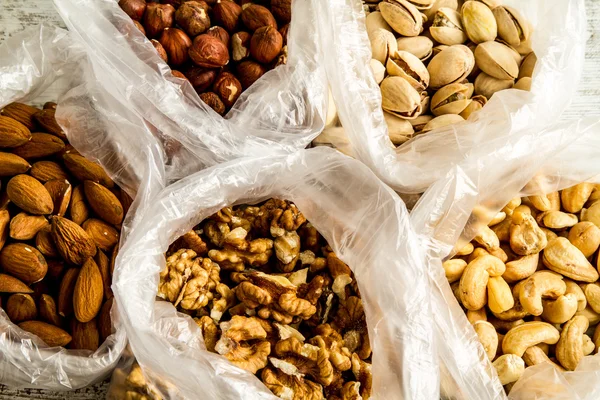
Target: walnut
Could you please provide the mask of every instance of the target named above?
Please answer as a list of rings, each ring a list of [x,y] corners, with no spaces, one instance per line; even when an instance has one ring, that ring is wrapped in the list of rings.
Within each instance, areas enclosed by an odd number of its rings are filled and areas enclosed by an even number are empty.
[[[272,253],[273,241],[269,239],[256,239],[252,241],[241,240],[238,235],[242,231],[237,231],[233,236],[229,235],[232,231],[223,236],[223,244],[228,239],[231,244],[223,246],[225,247],[219,250],[215,249],[209,251],[208,256],[214,261],[218,263],[224,270],[243,271],[246,267],[246,265],[254,267],[265,265],[269,260]]]
[[[180,293],[179,298],[174,302],[175,306],[179,306],[185,310],[197,310],[207,305],[212,300],[214,296],[213,292],[216,288],[220,280],[219,272],[220,270],[219,266],[208,258],[203,258],[197,257],[191,267],[191,272]]]
[[[196,324],[200,327],[204,341],[206,347],[208,351],[215,352],[215,346],[217,341],[218,333],[218,328],[216,324],[213,319],[207,316],[204,316],[200,318],[194,318]]]
[[[333,329],[344,332],[344,344],[351,352],[355,352],[363,359],[368,358],[371,354],[371,349],[370,345],[362,300],[358,297],[354,296],[349,296],[345,304],[340,305],[338,311],[331,324]]]
[[[329,353],[323,340],[317,341],[316,345],[310,344],[305,344],[295,337],[291,337],[280,341],[275,345],[274,354],[278,357],[271,357],[270,362],[277,368],[289,375],[298,375],[303,377],[307,375],[311,376],[317,382],[325,386],[330,385],[334,379],[334,368],[329,359]]]
[[[330,273],[334,280],[333,282],[332,289],[335,294],[339,296],[341,300],[346,300],[346,286],[354,280],[351,277],[352,273],[350,269],[344,262],[339,259],[335,253],[332,252],[327,255],[327,266]]]
[[[215,346],[215,350],[220,354],[224,356],[235,365],[252,373],[256,373],[260,369],[264,368],[267,364],[267,358],[271,351],[271,344],[266,340],[267,333],[258,319],[253,317],[233,316],[231,320],[226,322],[221,322],[220,327],[222,331],[221,337]]]
[[[210,313],[210,317],[216,321],[220,321],[222,314],[235,304],[235,295],[234,291],[230,289],[226,284],[218,283],[216,287],[214,295],[211,309]]]
[[[322,236],[318,232],[316,228],[309,222],[308,222],[300,228],[298,230],[299,236],[300,234],[303,249],[311,251],[314,253],[318,253],[321,247],[322,243]]]
[[[341,335],[328,324],[323,324],[316,327],[315,331],[318,335],[311,339],[311,343],[317,342],[322,339],[330,354],[330,360],[335,368],[341,371],[345,371],[351,369],[351,353],[347,347],[345,347],[344,341]]]
[[[230,227],[226,222],[216,221],[211,219],[205,222],[203,226],[203,230],[211,243],[216,246],[219,247],[223,246],[225,237],[230,231]]]
[[[277,369],[268,368],[262,370],[261,378],[263,382],[274,394],[282,399],[291,400],[320,400],[324,399],[322,386],[298,376],[288,375],[282,371]]]
[[[360,382],[356,382],[350,381],[352,382],[346,382],[342,388],[340,393],[342,400],[362,400],[367,398],[362,397],[360,393]]]
[[[158,296],[173,303],[177,301],[182,288],[187,281],[191,273],[193,265],[195,261],[196,254],[193,250],[185,249],[180,249],[175,253],[168,257],[166,261],[166,266],[160,275],[160,281],[158,291]]]
[[[369,399],[372,391],[372,381],[371,364],[364,361],[356,354],[353,354],[351,359],[352,365],[352,371],[355,377],[360,383],[360,393],[363,399]]]
[[[275,254],[279,262],[278,265],[279,269],[284,272],[289,272],[293,270],[296,265],[300,254],[300,236],[294,231],[290,232],[285,232],[280,236],[276,237],[274,241]]]
[[[190,249],[196,252],[198,256],[205,256],[208,250],[207,244],[204,241],[199,235],[199,232],[192,230],[182,236],[182,241],[186,248]]]
[[[128,389],[125,394],[125,399],[138,400],[162,400],[162,398],[149,382],[146,379],[139,364],[135,363],[125,380],[125,384]]]
[[[287,231],[289,232],[297,230],[300,226],[306,222],[306,219],[293,203],[287,201],[276,199],[270,199],[261,206],[256,220],[253,226],[260,231],[265,236],[270,233],[271,236],[276,237],[282,236]]]

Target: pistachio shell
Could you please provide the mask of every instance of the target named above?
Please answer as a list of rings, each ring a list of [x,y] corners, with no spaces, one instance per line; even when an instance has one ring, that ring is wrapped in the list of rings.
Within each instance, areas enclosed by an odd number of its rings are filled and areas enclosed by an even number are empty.
[[[521,42],[521,44],[515,48],[516,51],[523,56],[533,52],[533,49],[532,45],[531,36],[525,41]]]
[[[377,60],[384,64],[384,66],[387,61],[389,54],[394,54],[397,49],[397,44],[396,39],[393,33],[382,28],[379,28],[373,31],[369,37],[370,38],[372,53],[372,58]]]
[[[433,49],[433,41],[427,37],[423,36],[418,36],[414,37],[404,37],[397,39],[397,46],[398,50],[402,51],[406,51],[411,53],[417,57],[422,61],[426,60],[432,55]]]
[[[492,9],[497,23],[498,29],[498,35],[509,44],[516,47],[529,38],[529,28],[528,24],[517,10],[508,6],[499,6]]]
[[[370,64],[371,69],[373,73],[375,79],[378,85],[382,82],[385,77],[386,69],[386,67],[379,61],[375,59],[371,59]]]
[[[468,82],[463,84],[468,88],[467,97],[470,98],[473,96],[474,90],[474,85],[475,84]]]
[[[417,36],[423,31],[423,16],[417,8],[412,4],[405,0],[384,0],[379,5],[380,11],[385,20],[392,28],[395,31],[401,35],[406,36]]]
[[[499,6],[501,2],[498,0],[476,0],[488,6],[489,8],[493,10],[495,7]]]
[[[465,120],[459,115],[453,114],[446,114],[448,115],[443,115],[435,118],[426,124],[422,130],[423,133],[431,131],[440,128],[458,123]]]
[[[384,118],[387,124],[388,130],[388,134],[390,139],[395,146],[398,146],[410,139],[411,139],[414,133],[414,129],[409,121],[398,117],[390,113],[384,112]]]
[[[438,45],[434,47],[433,46],[432,53],[433,57],[434,57],[440,53],[444,50],[450,47],[451,46],[443,45]]]
[[[390,56],[386,65],[387,73],[392,76],[399,76],[405,79],[417,90],[425,90],[429,84],[430,77],[426,67],[415,55],[405,51],[396,51],[396,53]]]
[[[384,110],[402,118],[407,119],[415,118],[422,112],[421,97],[418,91],[411,86],[406,80],[400,77],[390,76],[383,80],[381,84],[382,106]]]
[[[482,72],[475,80],[475,93],[478,95],[482,95],[489,99],[491,98],[493,94],[499,91],[512,88],[514,85],[514,80],[511,79],[507,80],[503,80],[495,78],[487,74]]]
[[[473,69],[475,62],[473,54],[469,48],[463,45],[454,45],[442,51],[433,58],[428,65],[428,69],[430,76],[430,88],[435,90],[452,83],[460,82],[468,76]]]
[[[459,83],[455,83],[446,86],[437,91],[434,95],[431,101],[431,110],[434,115],[437,116],[448,114],[460,114],[472,101],[470,98],[470,87],[464,84]]]
[[[537,62],[537,58],[535,53],[531,51],[524,59],[520,67],[518,78],[519,79],[523,78],[524,77],[532,77],[535,66]]]
[[[421,115],[409,121],[413,127],[413,128],[416,134],[417,133],[421,132],[425,125],[431,121],[434,117],[431,115]]]
[[[436,1],[437,0],[407,0],[411,3],[418,9],[421,10],[426,10],[431,8]]]
[[[516,82],[513,89],[517,89],[526,91],[530,91],[531,87],[532,79],[531,77],[523,77]]]
[[[423,10],[423,12],[426,17],[428,21],[433,21],[435,15],[439,9],[444,7],[446,8],[450,8],[454,10],[458,10],[458,0],[436,0],[432,6],[432,7],[426,10]]]
[[[477,95],[471,98],[472,102],[459,114],[462,117],[466,120],[474,113],[478,111],[484,107],[487,102],[487,98],[481,95]]]
[[[376,30],[381,28],[392,32],[392,29],[382,16],[381,12],[375,11],[376,12],[369,13],[366,17],[366,28],[369,35]]]
[[[464,30],[471,41],[477,44],[495,40],[497,35],[497,24],[494,15],[489,7],[482,2],[474,1],[469,1],[464,3],[461,10]]]
[[[466,34],[463,29],[460,15],[457,11],[450,8],[443,8],[445,7],[439,9],[437,13],[435,14],[433,23],[429,30],[432,37],[441,44],[450,45],[462,44],[468,39]]]
[[[478,45],[475,51],[475,58],[477,65],[482,71],[491,76],[496,78],[505,80],[510,79],[514,79],[518,76],[519,68],[514,56],[513,51],[508,47],[500,43],[492,41],[489,41]]]

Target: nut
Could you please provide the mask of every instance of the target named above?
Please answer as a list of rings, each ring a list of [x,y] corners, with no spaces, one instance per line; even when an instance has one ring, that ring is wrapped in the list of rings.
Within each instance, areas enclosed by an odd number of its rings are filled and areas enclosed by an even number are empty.
[[[597,251],[600,246],[600,229],[594,223],[587,221],[576,223],[570,230],[568,237],[569,241],[582,252],[586,258],[590,257]]]
[[[240,15],[242,13],[242,9],[239,5],[232,1],[223,0],[219,0],[213,7],[213,15],[216,23],[224,28],[230,32],[234,32],[238,26]]]
[[[13,149],[14,154],[26,159],[30,159],[46,157],[62,151],[65,147],[64,141],[54,135],[42,133],[33,133],[31,136],[31,140],[21,146],[17,147]]]
[[[548,298],[555,299],[562,295],[566,292],[566,286],[561,275],[555,273],[550,271],[538,271],[526,280],[521,288],[519,296],[520,301],[524,309],[531,314],[537,316],[543,313],[542,298]]]
[[[232,59],[237,62],[242,60],[250,56],[250,43],[251,35],[247,32],[236,32],[232,37]]]
[[[489,322],[483,321],[478,321],[473,324],[473,327],[489,359],[492,360],[494,359],[497,351],[498,343],[498,337],[494,327]]]
[[[83,265],[76,281],[73,293],[73,307],[75,316],[79,322],[88,322],[95,318],[98,314],[102,305],[103,295],[103,282],[101,274],[97,265],[92,258],[88,258]]]
[[[29,240],[35,237],[38,232],[49,225],[47,219],[43,216],[33,216],[26,213],[22,212],[12,218],[10,224],[10,237],[17,240]]]
[[[582,183],[566,189],[561,192],[561,203],[565,210],[572,213],[576,213],[582,210],[583,207],[591,195],[595,185],[588,183]]]
[[[418,36],[416,37],[402,37],[397,39],[397,49],[400,51],[406,51],[411,53],[422,61],[429,59],[432,55],[433,51],[433,44],[432,40],[427,37],[423,36]]]
[[[483,72],[481,72],[477,77],[474,84],[475,86],[475,93],[482,96],[486,98],[486,100],[491,98],[496,92],[512,88],[514,85],[514,80],[511,79],[503,80],[495,78]]]
[[[512,329],[505,335],[502,345],[502,347],[504,354],[514,354],[522,358],[527,349],[540,343],[555,344],[559,341],[560,334],[556,328],[547,323],[534,321],[535,322],[527,322]]]
[[[510,49],[506,46],[498,42],[492,41],[479,44],[474,52],[477,65],[483,72],[497,79],[504,80],[517,79],[519,72],[519,67]]]
[[[65,154],[63,157],[64,164],[71,174],[81,181],[88,180],[99,183],[109,189],[114,187],[114,183],[108,176],[102,167],[80,155],[76,154]]]
[[[173,66],[178,66],[185,63],[188,59],[188,50],[192,43],[186,33],[179,29],[175,28],[166,28],[162,33],[159,40],[167,55],[169,63]]]
[[[143,19],[143,25],[149,38],[154,38],[161,34],[164,29],[173,26],[174,20],[175,8],[169,4],[149,3],[146,8]]]
[[[118,4],[121,9],[131,18],[137,21],[141,20],[143,16],[146,9],[146,0],[120,0]]]
[[[109,190],[105,187],[95,182],[86,180],[83,185],[87,202],[92,210],[102,219],[110,224],[117,225],[123,221],[124,215],[124,210],[118,198]]]
[[[229,108],[233,106],[236,101],[239,97],[242,91],[242,86],[238,79],[232,74],[227,72],[222,72],[215,81],[213,85],[213,90],[220,98],[226,107]]]
[[[438,116],[448,114],[460,114],[469,106],[472,101],[470,98],[470,88],[466,85],[457,83],[446,86],[437,91],[434,95],[431,101],[431,110],[434,115]]]
[[[51,214],[53,207],[52,199],[44,186],[36,179],[27,175],[20,174],[11,178],[7,185],[6,192],[10,200],[21,209],[35,215],[46,214]]]
[[[256,82],[266,71],[265,67],[255,61],[247,60],[248,61],[243,61],[237,65],[236,69],[237,71],[237,77],[242,85],[243,88],[246,89]]]
[[[72,338],[67,332],[55,326],[39,321],[25,321],[18,324],[19,328],[35,335],[43,341],[50,347],[63,347],[71,342]]]
[[[210,18],[208,14],[208,5],[203,1],[186,1],[178,8],[175,14],[175,19],[177,23],[190,37],[194,37],[205,32],[206,30],[210,28],[211,24]]]
[[[403,78],[409,82],[413,88],[419,91],[425,90],[429,84],[429,73],[424,65],[416,56],[411,53],[403,51],[396,51],[395,53],[391,53],[388,59],[386,66],[387,71],[390,76],[398,76]]]
[[[96,246],[94,242],[85,231],[80,226],[69,220],[62,217],[55,216],[51,218],[52,234],[56,247],[63,258],[69,262],[76,265],[82,265],[88,258],[93,257],[96,253]]]
[[[206,92],[201,94],[200,95],[200,99],[216,112],[220,115],[224,115],[226,110],[224,103],[221,99],[216,93],[212,92]]]
[[[482,2],[476,1],[465,2],[461,9],[462,18],[464,29],[468,37],[473,43],[478,44],[496,39],[498,31],[496,20],[493,13],[489,7]]]
[[[507,282],[511,283],[519,281],[527,278],[531,276],[536,270],[538,266],[539,260],[539,253],[521,257],[515,260],[506,263],[506,271],[502,276]]]
[[[498,6],[493,9],[493,15],[495,16],[498,27],[498,36],[510,45],[515,47],[520,46],[522,42],[526,42],[529,38],[529,26],[528,24],[516,9],[506,6]]]
[[[470,310],[478,310],[485,306],[487,300],[486,287],[490,276],[501,276],[505,271],[505,266],[503,262],[494,256],[488,255],[483,255],[470,262],[465,269],[460,280],[460,295],[461,301],[464,307]]]
[[[397,43],[396,39],[393,33],[383,28],[379,28],[372,32],[369,36],[371,47],[372,53],[372,57],[380,62],[384,65],[387,63],[388,58],[390,54],[394,54],[398,50]]]
[[[196,91],[200,93],[205,91],[210,88],[216,77],[217,73],[214,69],[210,69],[193,66],[185,71],[185,75]]]
[[[434,118],[429,121],[425,125],[421,130],[421,133],[425,133],[433,130],[442,128],[448,126],[450,126],[465,120],[461,116],[453,114],[446,114],[448,115],[443,115]]]
[[[388,134],[390,139],[394,145],[398,146],[410,139],[414,135],[415,131],[410,121],[400,118],[390,113],[384,112],[384,118],[388,128]],[[376,60],[371,60],[376,62]]]
[[[523,79],[521,78],[527,77],[531,78],[533,75],[534,69],[537,62],[537,58],[536,53],[532,52],[525,56],[521,64],[518,79]]]
[[[389,76],[383,80],[380,87],[382,98],[382,106],[384,110],[392,114],[405,119],[413,119],[420,115],[422,111],[421,98],[419,92],[411,86],[409,82],[401,77]]]
[[[436,90],[447,85],[460,82],[466,78],[472,71],[475,65],[475,59],[471,50],[467,47],[463,45],[454,45],[443,50],[432,58],[427,68],[430,75],[430,88]]]
[[[383,0],[379,5],[380,12],[385,20],[392,28],[396,32],[401,35],[410,37],[419,35],[423,29],[423,16],[413,4],[405,0]]]
[[[257,29],[252,36],[250,44],[250,51],[253,58],[262,63],[268,63],[275,59],[279,54],[282,48],[283,40],[281,35],[274,27],[267,25]]]
[[[501,313],[510,310],[514,305],[514,301],[510,287],[501,276],[497,276],[493,277],[490,277],[487,284],[488,298],[488,308],[494,313]]]
[[[201,34],[195,38],[189,50],[189,56],[194,63],[200,67],[213,68],[217,68],[226,65],[229,61],[229,53],[226,45],[220,40],[208,34]],[[230,3],[228,0],[224,3]]]
[[[3,271],[19,279],[28,284],[38,282],[44,278],[47,272],[48,266],[44,257],[37,249],[24,243],[12,243],[5,246],[0,253],[0,261]]]
[[[278,21],[283,24],[289,24],[291,21],[291,0],[271,0],[271,10],[273,14]]]
[[[5,311],[12,322],[16,323],[36,319],[37,315],[37,308],[34,299],[28,294],[17,293],[11,295],[8,299],[5,306]]]
[[[529,209],[515,210],[512,216],[510,231],[510,244],[511,248],[516,254],[523,255],[537,254],[546,247],[548,243],[545,233],[538,226]]]
[[[589,326],[588,320],[582,316],[575,316],[565,324],[560,334],[560,338],[556,346],[556,357],[563,367],[570,371],[574,370],[581,359],[584,355],[584,341],[583,337]]]
[[[229,33],[223,28],[219,26],[213,26],[206,31],[207,34],[215,37],[222,41],[227,47],[229,47],[230,37]]]
[[[433,23],[429,30],[430,33],[434,40],[441,44],[450,46],[451,45],[463,44],[468,39],[463,27],[460,14],[454,9],[442,7],[437,12],[434,17]]]
[[[510,383],[515,382],[520,378],[523,373],[525,368],[525,364],[524,360],[520,357],[516,355],[512,354],[506,354],[497,358],[493,363],[493,365],[496,370],[499,379],[502,385],[505,385]]]
[[[262,27],[266,26],[270,26],[277,30],[277,24],[275,19],[269,10],[261,5],[249,3],[242,7],[241,19],[244,25],[252,32],[253,32]]]
[[[36,126],[34,116],[39,110],[39,109],[22,103],[14,102],[5,106],[0,112],[0,116],[6,117],[7,119],[0,118],[0,127],[3,122],[14,122],[15,121],[24,126],[28,130],[33,130]],[[8,147],[3,145],[2,145],[2,147]],[[4,137],[4,131],[3,134]]]
[[[562,237],[558,237],[549,242],[543,254],[543,261],[544,265],[553,271],[575,280],[585,282],[593,282],[597,281],[599,277],[598,272],[589,262],[580,250],[570,243],[568,239]]]

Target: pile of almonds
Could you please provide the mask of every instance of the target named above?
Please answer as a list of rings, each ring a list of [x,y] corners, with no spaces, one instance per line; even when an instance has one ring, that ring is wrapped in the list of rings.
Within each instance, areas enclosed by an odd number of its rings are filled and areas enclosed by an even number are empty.
[[[173,76],[186,79],[191,83],[203,101],[221,115],[225,114],[233,105],[241,94],[265,73],[287,61],[286,37],[291,19],[291,0],[262,0],[255,3],[245,0],[200,0],[196,1],[176,0],[162,0],[158,3],[144,0],[120,0],[119,5],[134,21],[137,27],[149,38],[159,54],[173,69]]]
[[[3,179],[0,194],[0,303],[10,320],[24,330],[36,335],[51,347],[60,346],[94,351],[113,332],[109,313],[112,306],[111,278],[121,224],[131,201],[125,192],[119,189],[100,166],[82,156],[67,142],[67,138],[55,119],[55,103],[46,103],[42,109],[19,103],[11,103],[0,111],[0,175]]]

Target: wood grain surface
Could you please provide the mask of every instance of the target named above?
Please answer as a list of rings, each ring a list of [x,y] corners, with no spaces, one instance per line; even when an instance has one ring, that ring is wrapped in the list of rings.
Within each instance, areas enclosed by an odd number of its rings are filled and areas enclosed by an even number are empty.
[[[600,1],[594,0],[586,0],[590,34],[582,80],[577,93],[570,107],[563,115],[563,119],[574,119],[584,116],[600,116]],[[43,22],[65,27],[50,0],[0,0],[0,43],[12,34],[22,31],[25,27]],[[0,400],[40,399],[49,400],[67,399],[72,400],[82,400],[101,399],[105,398],[108,382],[103,382],[90,387],[72,392],[54,392],[28,389],[22,390],[6,388],[0,385]]]

